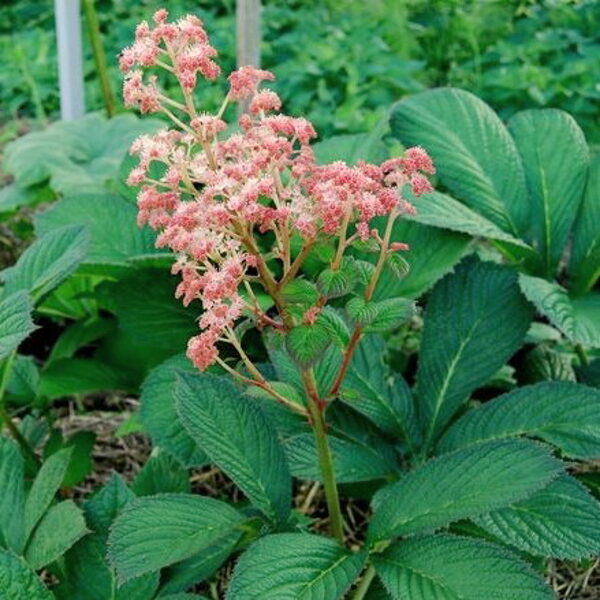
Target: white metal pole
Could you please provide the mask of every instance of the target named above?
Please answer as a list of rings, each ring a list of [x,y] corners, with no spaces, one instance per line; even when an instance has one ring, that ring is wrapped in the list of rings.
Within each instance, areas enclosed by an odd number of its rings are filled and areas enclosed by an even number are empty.
[[[237,67],[250,65],[256,67],[260,67],[260,53],[261,31],[260,27],[261,17],[261,0],[237,0],[236,7],[236,25],[237,47]]]
[[[55,16],[58,52],[59,79],[61,114],[62,119],[67,120],[77,119],[85,114],[83,68],[83,57],[81,35],[80,0],[55,0]]]

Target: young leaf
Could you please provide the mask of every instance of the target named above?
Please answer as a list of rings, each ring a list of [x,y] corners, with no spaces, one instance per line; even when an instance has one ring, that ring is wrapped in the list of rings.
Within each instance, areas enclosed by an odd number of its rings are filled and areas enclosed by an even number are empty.
[[[3,594],[5,598],[12,600],[54,600],[54,597],[49,590],[45,587],[32,569],[30,569],[23,559],[8,551],[0,550],[0,590]]]
[[[146,496],[160,493],[179,492],[186,493],[190,492],[189,475],[187,470],[175,459],[165,452],[161,452],[157,455],[152,455],[144,465],[136,476],[131,485],[132,491],[138,496]]]
[[[508,128],[514,139],[523,162],[532,208],[536,218],[533,222],[533,241],[541,254],[545,277],[552,277],[560,260],[581,201],[588,171],[589,153],[584,135],[574,119],[566,112],[555,109],[538,109],[522,111],[513,116],[508,123]]]
[[[50,456],[42,465],[29,491],[25,505],[24,511],[25,537],[28,538],[30,534],[51,503],[63,480],[71,458],[72,448],[65,448]]]
[[[313,305],[318,299],[319,293],[314,284],[304,279],[294,279],[281,288],[281,295],[286,302],[302,304],[308,306]]]
[[[546,487],[528,498],[508,507],[502,508],[476,518],[475,522],[503,542],[534,555],[549,556],[566,559],[580,559],[600,555],[600,503],[592,497],[586,488],[575,479],[567,475],[562,475]]]
[[[346,309],[350,317],[354,322],[363,326],[365,333],[383,332],[398,327],[412,317],[415,312],[415,307],[413,301],[403,298],[391,298],[379,301],[367,301],[361,297],[354,297],[346,305]]]
[[[19,291],[27,291],[37,300],[55,288],[70,275],[74,272],[86,255],[89,242],[89,235],[83,226],[75,225],[60,228],[37,239],[21,256],[14,266],[5,270],[0,274],[0,278],[5,282],[3,293],[7,296]]]
[[[286,338],[286,347],[291,357],[303,368],[308,368],[320,358],[332,341],[327,328],[317,323],[313,325],[302,324],[295,327],[289,332]]]
[[[240,392],[228,379],[207,374],[195,374],[181,373],[175,389],[175,396],[179,418],[191,436],[217,466],[223,470],[249,498],[251,502],[271,518],[282,521],[288,519],[291,503],[291,479],[285,455],[274,430],[260,409],[251,398],[243,397]]]
[[[194,374],[196,371],[184,355],[178,355],[169,359],[151,371],[142,384],[140,417],[144,427],[149,433],[155,445],[163,448],[170,453],[186,467],[201,466],[208,461],[206,454],[199,448],[178,419],[174,397],[176,372],[184,370]]]
[[[113,523],[108,540],[110,562],[115,567],[120,580],[124,581],[143,574],[155,571],[192,556],[238,528],[244,518],[234,509],[225,503],[211,498],[184,494],[160,494],[162,495],[143,497],[131,501]]]
[[[573,246],[569,266],[569,270],[572,276],[571,288],[574,294],[578,295],[588,292],[594,285],[600,276],[600,203],[598,199],[600,195],[600,156],[597,156],[590,165],[589,176],[583,199],[574,228],[573,239]]]
[[[586,386],[569,382],[543,382],[535,385],[523,387],[501,396],[466,414],[450,427],[440,441],[439,449],[443,452],[485,441],[524,435],[534,436],[557,446],[570,457],[582,459],[600,458],[600,391]]]
[[[357,281],[356,272],[353,265],[353,261],[345,260],[342,264],[339,269],[334,270],[330,268],[323,270],[320,274],[317,280],[317,286],[320,292],[328,298],[334,298],[343,296],[351,292]]]
[[[405,146],[422,145],[432,157],[441,181],[456,197],[494,223],[503,230],[518,238],[528,228],[529,208],[523,167],[513,140],[506,128],[494,111],[484,102],[469,92],[451,88],[439,88],[417,94],[398,103],[391,117],[392,132]]]
[[[422,340],[422,348],[417,375],[417,394],[422,412],[421,417],[427,440],[433,439],[474,390],[495,374],[517,349],[525,336],[531,319],[530,307],[520,292],[517,281],[517,275],[513,270],[491,263],[467,260],[436,286],[429,300],[425,314],[425,324]]]
[[[113,473],[108,482],[84,504],[84,510],[87,522],[92,530],[97,533],[103,535],[107,535],[112,522],[129,502],[135,498],[134,494],[127,486],[120,475]]]
[[[72,500],[65,500],[53,506],[46,512],[35,529],[26,547],[25,557],[29,565],[36,570],[45,566],[57,559],[63,554],[76,542],[88,532],[82,511],[78,508]]]
[[[587,295],[574,299],[570,298],[566,290],[557,283],[547,281],[543,279],[522,274],[519,278],[519,283],[524,294],[535,306],[537,310],[574,342],[589,346],[600,347],[600,294],[592,292]]]
[[[19,345],[35,328],[31,316],[31,312],[33,308],[30,296],[25,292],[18,292],[0,301],[0,360],[12,353]]]
[[[24,488],[24,460],[16,443],[0,435],[0,545],[7,547],[21,553],[24,542],[24,503],[25,499]]]
[[[226,595],[226,600],[281,600],[285,598],[308,600],[337,600],[342,598],[361,571],[364,561],[364,554],[351,554],[333,540],[320,536],[302,533],[282,533],[268,536],[257,541],[242,555],[235,568]]]
[[[374,498],[375,512],[369,527],[369,539],[371,543],[392,538],[434,529],[463,518],[474,517],[527,497],[549,483],[562,468],[562,464],[551,456],[542,446],[525,440],[505,440],[481,444],[436,457],[404,476],[401,480],[382,489]]]
[[[443,534],[423,537],[414,537],[395,544],[389,548],[381,555],[374,555],[372,559],[379,575],[394,600],[430,600],[434,598],[444,600],[552,600],[555,596],[530,566],[505,549],[484,541]]]

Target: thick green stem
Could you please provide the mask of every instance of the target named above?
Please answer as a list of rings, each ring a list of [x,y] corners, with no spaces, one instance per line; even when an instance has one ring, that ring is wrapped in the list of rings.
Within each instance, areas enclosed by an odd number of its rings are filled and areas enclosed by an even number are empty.
[[[344,542],[344,534],[343,521],[332,456],[327,437],[324,409],[324,404],[319,398],[312,370],[302,372],[302,378],[308,398],[308,407],[314,432],[318,458],[329,515],[331,532],[342,545]]]
[[[352,600],[363,600],[376,574],[374,567],[370,565],[362,577],[361,581],[352,597]]]
[[[114,116],[116,111],[115,106],[115,101],[110,84],[107,65],[106,56],[102,43],[98,19],[94,4],[94,0],[83,0],[83,7],[87,24],[87,28],[91,43],[93,56],[100,84],[107,115],[110,118]]]

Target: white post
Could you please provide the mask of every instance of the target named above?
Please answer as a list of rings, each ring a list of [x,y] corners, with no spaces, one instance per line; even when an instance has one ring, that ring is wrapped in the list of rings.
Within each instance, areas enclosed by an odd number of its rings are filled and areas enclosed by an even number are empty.
[[[81,35],[80,4],[79,0],[55,0],[55,16],[58,52],[59,79],[61,114],[61,118],[65,120],[72,120],[83,116],[85,112],[83,68],[83,57]]]
[[[237,67],[250,65],[260,67],[260,44],[261,40],[260,21],[261,4],[260,0],[237,0],[236,11],[237,60]]]

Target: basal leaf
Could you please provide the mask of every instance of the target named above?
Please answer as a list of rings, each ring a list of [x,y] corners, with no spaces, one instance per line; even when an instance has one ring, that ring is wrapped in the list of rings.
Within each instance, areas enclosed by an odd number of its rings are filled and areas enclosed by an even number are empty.
[[[578,559],[600,555],[600,503],[575,479],[567,475],[563,475],[530,497],[515,504],[475,518],[477,524],[502,541],[532,555],[549,556],[566,559]]]
[[[27,565],[23,559],[10,552],[6,551],[0,550],[0,589],[7,600],[53,600],[54,597],[49,590],[45,587],[32,569]]]
[[[364,554],[352,554],[331,539],[320,536],[302,533],[282,533],[268,536],[257,541],[242,555],[235,568],[226,595],[226,600],[324,600],[340,600],[359,574],[364,562]]]
[[[152,572],[192,556],[238,528],[243,520],[242,515],[225,503],[211,498],[184,494],[161,494],[161,495],[138,498],[129,503],[113,524],[109,537],[109,560],[115,568],[121,582],[146,573]]]
[[[523,387],[501,396],[467,413],[449,428],[440,441],[439,450],[446,451],[467,446],[480,442],[524,435],[534,436],[557,446],[570,457],[582,459],[600,458],[600,391],[583,385],[569,382],[543,382],[536,385]]]
[[[474,517],[527,497],[549,483],[561,469],[561,462],[555,459],[540,445],[524,440],[503,440],[473,446],[436,457],[405,475],[401,480],[382,489],[374,498],[375,512],[370,524],[368,537],[372,544],[378,541],[434,529],[463,518]]]
[[[271,518],[284,522],[289,515],[291,503],[291,479],[286,458],[275,431],[253,399],[244,396],[228,379],[207,374],[197,374],[181,373],[175,388],[175,396],[179,418],[198,446],[202,448],[214,463],[227,474],[258,508]]]
[[[531,567],[503,548],[481,540],[444,534],[424,537],[415,537],[396,543],[382,554],[373,557],[377,572],[394,600],[479,600],[552,600],[553,594]]]

